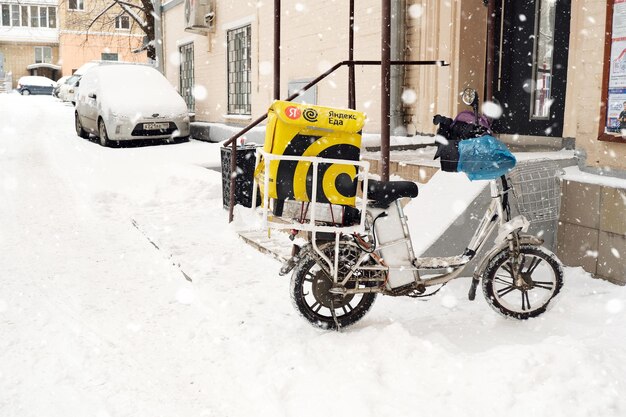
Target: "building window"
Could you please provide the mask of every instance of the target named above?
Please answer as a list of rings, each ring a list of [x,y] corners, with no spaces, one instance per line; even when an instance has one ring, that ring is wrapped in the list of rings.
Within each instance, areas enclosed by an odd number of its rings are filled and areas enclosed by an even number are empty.
[[[46,7],[41,7],[39,8],[40,16],[40,27],[47,27],[48,25],[48,8]]]
[[[28,10],[28,6],[21,5],[21,26],[26,27],[30,26],[29,25],[29,19]]]
[[[2,4],[1,7],[1,22],[2,26],[9,26],[11,25],[10,16],[10,6],[6,4]]]
[[[251,26],[249,25],[243,27],[227,31],[227,43],[228,91],[228,114],[242,114],[247,115],[251,114],[251,103],[250,99],[251,91]]]
[[[101,60],[106,61],[118,61],[118,53],[101,53]]]
[[[39,10],[38,6],[30,6],[30,26],[33,27],[39,27]]]
[[[48,27],[51,28],[55,28],[57,27],[56,22],[56,8],[52,7],[48,7]]]
[[[119,30],[129,30],[130,28],[130,20],[128,15],[122,15],[116,16],[115,23],[115,28]]]
[[[84,0],[68,0],[68,9],[71,10],[83,11],[84,9]]]
[[[21,22],[20,13],[20,5],[12,5],[11,8],[11,25],[15,27],[19,27]]]
[[[52,49],[53,48],[44,46],[45,47],[35,47],[35,63],[52,63]]]
[[[194,46],[192,42],[188,44],[179,47],[180,59],[179,89],[180,93],[187,105],[189,112],[195,112],[195,99],[193,93],[193,88],[195,84],[194,63]]]

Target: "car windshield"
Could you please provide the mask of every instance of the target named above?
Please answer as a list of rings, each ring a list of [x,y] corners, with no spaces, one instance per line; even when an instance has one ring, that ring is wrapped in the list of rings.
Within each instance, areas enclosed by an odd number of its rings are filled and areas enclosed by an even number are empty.
[[[80,78],[81,77],[77,75],[73,75],[66,80],[65,84],[72,85],[74,85]]]

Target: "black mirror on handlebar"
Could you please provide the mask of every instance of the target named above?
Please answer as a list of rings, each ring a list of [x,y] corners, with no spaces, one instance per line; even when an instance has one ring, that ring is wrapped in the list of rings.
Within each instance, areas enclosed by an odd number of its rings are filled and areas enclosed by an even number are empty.
[[[471,106],[474,112],[475,119],[475,123],[478,124],[479,120],[478,106],[479,98],[478,94],[476,90],[468,87],[464,89],[461,95],[462,96],[462,100],[466,105]]]

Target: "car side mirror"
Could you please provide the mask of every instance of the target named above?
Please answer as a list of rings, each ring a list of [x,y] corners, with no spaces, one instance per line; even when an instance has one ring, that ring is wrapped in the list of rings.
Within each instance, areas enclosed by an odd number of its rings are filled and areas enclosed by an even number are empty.
[[[92,92],[93,93],[89,93],[88,96],[89,98],[96,99],[97,97],[97,95],[96,94]]]

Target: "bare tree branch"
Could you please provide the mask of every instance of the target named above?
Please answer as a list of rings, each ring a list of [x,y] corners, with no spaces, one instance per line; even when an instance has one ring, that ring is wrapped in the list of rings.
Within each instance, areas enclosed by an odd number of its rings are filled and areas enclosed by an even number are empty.
[[[104,9],[94,18],[93,18],[89,24],[86,29],[86,37],[88,40],[89,32],[90,28],[94,25],[97,20],[101,17],[116,4],[114,3],[112,3]]]

